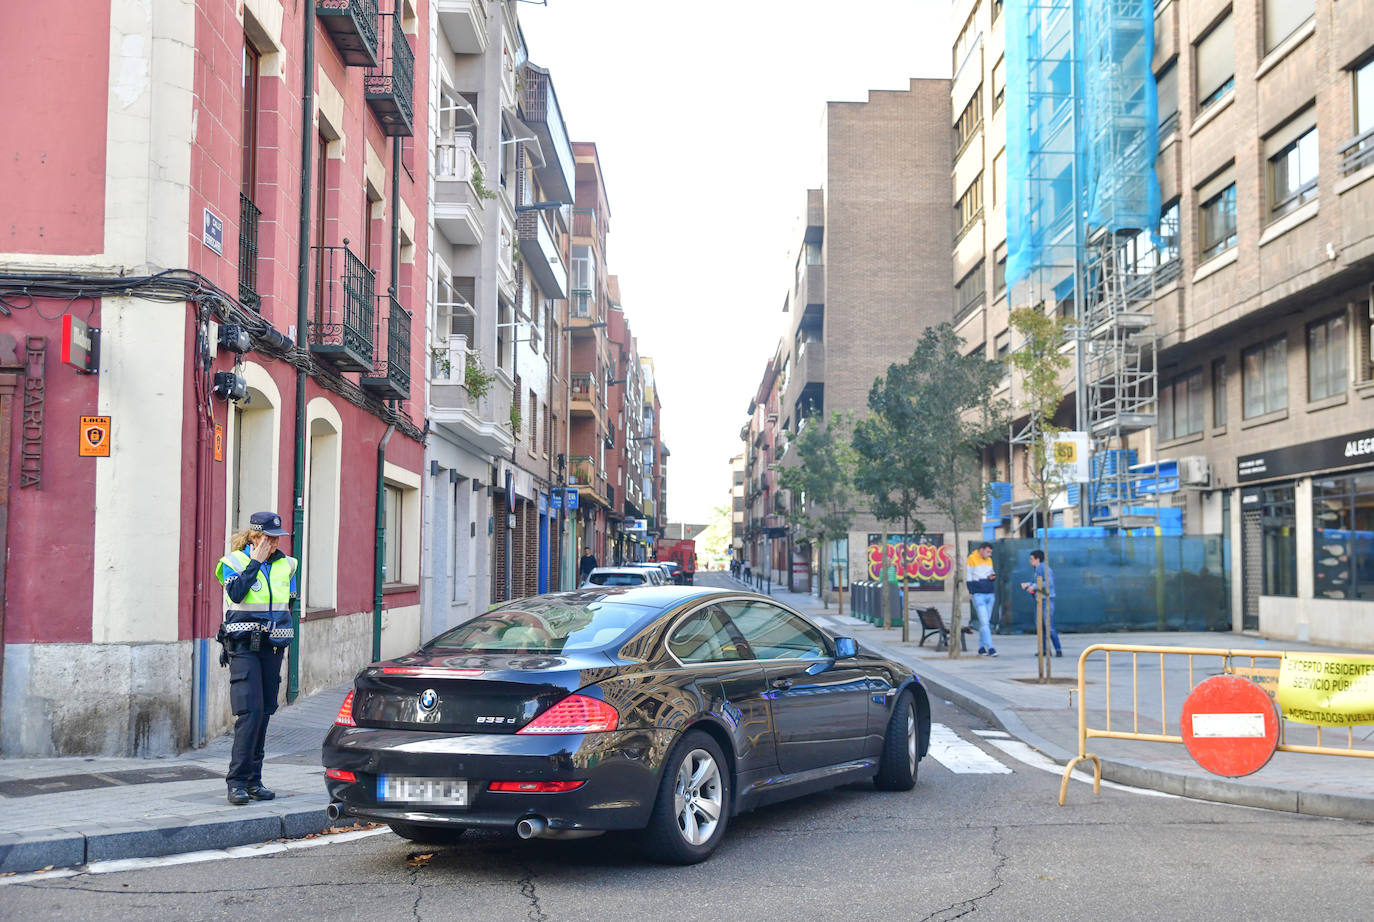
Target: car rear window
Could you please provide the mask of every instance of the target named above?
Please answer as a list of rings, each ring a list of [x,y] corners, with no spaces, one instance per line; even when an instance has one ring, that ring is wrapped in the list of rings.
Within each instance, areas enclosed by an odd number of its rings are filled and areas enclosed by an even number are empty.
[[[506,607],[492,611],[443,633],[426,645],[425,649],[449,649],[482,652],[513,651],[535,653],[561,653],[581,649],[597,649],[627,638],[652,610],[646,607],[615,601],[585,601],[531,598],[512,603]]]
[[[591,573],[588,578],[588,582],[598,585],[611,586],[632,586],[643,585],[647,578],[643,574],[633,573]]]

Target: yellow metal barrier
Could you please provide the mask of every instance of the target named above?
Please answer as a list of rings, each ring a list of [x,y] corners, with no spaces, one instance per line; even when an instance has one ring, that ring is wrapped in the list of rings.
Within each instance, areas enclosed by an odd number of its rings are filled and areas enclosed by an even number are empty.
[[[1175,677],[1174,699],[1180,702],[1203,679],[1219,674],[1238,675],[1256,681],[1273,699],[1277,690],[1280,664],[1287,652],[1120,644],[1095,644],[1085,649],[1079,657],[1077,674],[1078,754],[1067,765],[1062,775],[1059,804],[1065,805],[1071,774],[1080,763],[1091,761],[1094,767],[1093,793],[1100,793],[1101,759],[1087,748],[1089,738],[1099,738],[1174,743],[1184,743],[1180,726],[1178,733],[1169,733],[1169,677],[1167,665],[1179,657],[1187,657],[1186,690],[1178,688],[1182,673]],[[1292,732],[1299,740],[1315,734],[1315,743],[1290,741],[1290,722],[1280,714],[1278,751],[1374,758],[1374,749],[1356,748],[1353,726],[1344,728],[1347,738],[1344,746],[1326,745],[1322,726],[1291,722]],[[1113,728],[1112,697],[1112,654],[1130,654],[1131,730]],[[1158,655],[1159,679],[1159,732],[1141,732],[1141,658],[1143,653],[1148,660]],[[1087,668],[1089,658],[1096,653],[1104,653],[1103,681],[1105,725],[1099,728],[1088,727]],[[1211,658],[1220,660],[1215,672],[1197,668],[1198,658]],[[1350,654],[1348,658],[1374,663],[1374,656]]]

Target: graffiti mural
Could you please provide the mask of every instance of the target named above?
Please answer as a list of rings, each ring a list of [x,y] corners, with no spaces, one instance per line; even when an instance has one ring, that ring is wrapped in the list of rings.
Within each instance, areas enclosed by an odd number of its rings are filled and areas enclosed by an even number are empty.
[[[901,535],[889,535],[885,554],[880,545],[881,535],[869,533],[868,537],[867,558],[868,579],[879,580],[884,563],[895,568],[897,581],[907,580],[914,591],[942,591],[945,587],[945,581],[953,571],[953,547],[943,544],[943,534]]]

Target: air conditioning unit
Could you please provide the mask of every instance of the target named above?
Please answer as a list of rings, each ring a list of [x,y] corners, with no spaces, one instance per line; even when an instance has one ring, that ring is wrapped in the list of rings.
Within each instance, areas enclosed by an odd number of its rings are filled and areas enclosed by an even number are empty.
[[[1211,469],[1208,460],[1201,456],[1189,456],[1178,459],[1178,469],[1180,484],[1185,485],[1206,487],[1211,485]]]

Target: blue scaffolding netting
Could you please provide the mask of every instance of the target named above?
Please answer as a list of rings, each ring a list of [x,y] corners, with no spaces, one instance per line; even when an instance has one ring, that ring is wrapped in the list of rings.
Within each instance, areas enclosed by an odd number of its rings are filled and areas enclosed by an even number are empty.
[[[1144,231],[1156,235],[1160,216],[1160,193],[1155,167],[1158,144],[1157,96],[1152,67],[1154,35],[1154,0],[1007,0],[1005,9],[1008,202],[1007,283],[1033,282],[1032,295],[1020,301],[1067,300],[1084,274],[1086,241],[1094,235]]]

